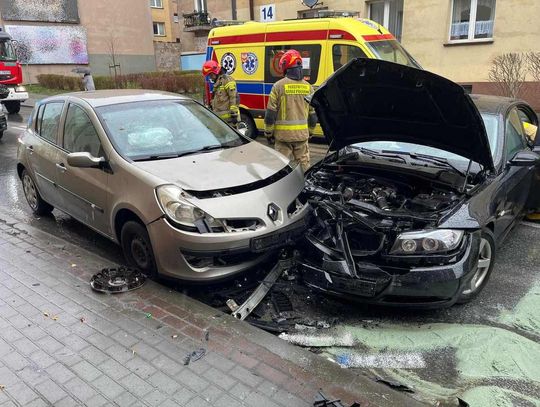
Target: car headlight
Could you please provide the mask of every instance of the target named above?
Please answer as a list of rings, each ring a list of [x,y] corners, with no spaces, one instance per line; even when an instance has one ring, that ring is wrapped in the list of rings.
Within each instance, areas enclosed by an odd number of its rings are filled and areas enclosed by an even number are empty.
[[[15,89],[16,92],[25,92],[27,91],[25,87],[23,86],[17,86]]]
[[[391,250],[390,254],[408,255],[429,254],[448,252],[457,248],[463,238],[464,230],[439,229],[434,230],[426,230],[402,233],[397,237]]]
[[[209,229],[215,226],[222,226],[220,222],[215,219],[196,206],[187,201],[190,196],[179,187],[172,185],[163,185],[156,188],[156,194],[161,208],[168,218],[176,224],[190,228],[195,228],[201,232],[201,226],[206,225],[203,229]]]

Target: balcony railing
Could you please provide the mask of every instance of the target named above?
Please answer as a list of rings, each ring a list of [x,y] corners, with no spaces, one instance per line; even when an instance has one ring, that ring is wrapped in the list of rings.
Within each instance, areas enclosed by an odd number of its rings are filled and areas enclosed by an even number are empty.
[[[208,31],[212,28],[209,13],[205,12],[195,12],[187,14],[183,14],[184,20],[184,31]]]

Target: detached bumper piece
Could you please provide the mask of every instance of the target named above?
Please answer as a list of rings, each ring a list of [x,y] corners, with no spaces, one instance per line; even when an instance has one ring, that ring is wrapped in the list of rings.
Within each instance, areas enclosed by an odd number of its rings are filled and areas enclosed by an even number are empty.
[[[314,402],[313,407],[346,407],[341,401],[340,399],[328,399],[325,394],[320,391],[316,396]],[[360,407],[362,406],[358,403],[356,402],[349,406],[352,407]]]

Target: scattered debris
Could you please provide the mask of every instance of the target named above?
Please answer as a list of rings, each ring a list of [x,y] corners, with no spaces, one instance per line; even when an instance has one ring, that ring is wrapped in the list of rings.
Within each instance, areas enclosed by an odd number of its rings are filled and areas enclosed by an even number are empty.
[[[458,401],[458,407],[468,407],[470,406],[469,403],[468,403],[462,399],[458,397],[457,399]]]
[[[245,320],[252,325],[259,328],[269,332],[276,333],[283,333],[288,332],[292,328],[292,324],[285,319],[282,319],[274,321],[266,321],[258,319],[250,319]]]
[[[44,311],[43,314],[45,317],[49,317],[49,313]]]
[[[231,311],[233,316],[238,319],[243,320],[257,307],[267,294],[280,276],[284,271],[292,266],[293,258],[286,258],[278,261],[276,265],[272,269],[265,278],[245,302],[236,309]],[[231,308],[232,301],[228,300],[227,304]],[[237,305],[235,301],[233,305]]]
[[[174,339],[178,338],[178,334],[173,334],[171,337]]]
[[[188,365],[192,362],[194,362],[200,359],[206,354],[206,350],[203,348],[201,348],[188,354],[184,357],[183,363],[184,365]]]
[[[315,398],[315,403],[314,401],[313,407],[345,407],[345,405],[341,403],[341,399],[329,399],[321,392],[323,391],[319,391]],[[361,407],[359,403],[355,402],[349,407]]]
[[[281,314],[285,312],[293,312],[293,306],[288,296],[280,291],[275,291],[271,293],[271,300],[274,307],[277,313]]]
[[[380,377],[375,377],[375,381],[378,382],[382,383],[398,391],[406,392],[410,393],[414,393],[414,390],[407,386],[393,380]]]
[[[35,287],[37,286],[40,286],[40,283],[35,283],[31,285]]]
[[[57,321],[58,320],[58,316],[54,316],[50,318],[54,321]]]
[[[152,318],[152,314],[150,313],[145,313],[145,317],[148,319],[151,319]]]
[[[210,330],[206,329],[204,331],[204,339],[207,341],[209,341],[209,331]]]
[[[239,307],[239,306],[234,299],[228,299],[226,302],[227,305],[232,312],[235,312]]]
[[[83,323],[86,321],[85,317],[84,316],[80,318],[80,322]]]
[[[4,391],[5,389],[5,385],[0,384],[0,391]]]
[[[107,293],[118,293],[130,291],[140,288],[146,280],[146,276],[139,271],[131,268],[123,267],[117,268],[105,268],[91,278],[90,283],[91,286],[95,291]]]
[[[75,263],[71,264],[71,266],[72,268],[77,267],[77,264],[73,264]]]

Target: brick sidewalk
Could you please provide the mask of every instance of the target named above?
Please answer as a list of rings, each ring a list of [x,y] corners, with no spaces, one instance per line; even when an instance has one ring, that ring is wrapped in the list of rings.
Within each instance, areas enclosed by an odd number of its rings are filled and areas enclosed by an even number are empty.
[[[41,406],[107,405],[136,406],[238,406],[275,407],[312,406],[314,397],[318,389],[349,404],[356,400],[365,405],[398,406],[417,406],[414,400],[296,347],[157,283],[147,282],[140,290],[111,296],[95,294],[87,284],[91,276],[102,268],[112,266],[103,259],[55,237],[11,219],[0,210],[0,387],[0,406],[16,405]],[[184,355],[202,347],[208,351],[202,359],[183,366]]]

